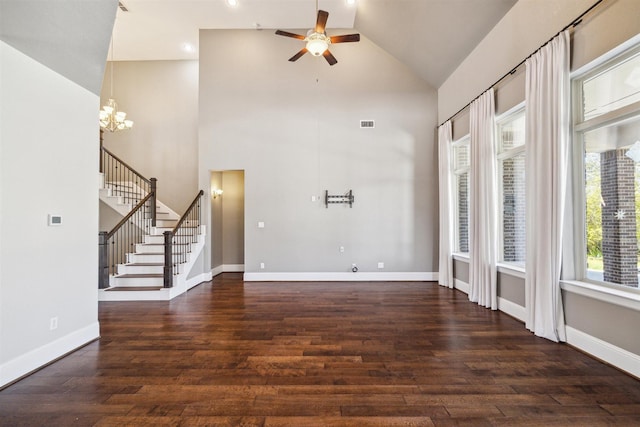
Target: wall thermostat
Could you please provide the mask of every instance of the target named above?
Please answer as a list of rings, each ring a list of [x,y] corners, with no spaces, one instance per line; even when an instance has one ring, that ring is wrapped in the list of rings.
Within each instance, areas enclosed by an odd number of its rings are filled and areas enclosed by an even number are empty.
[[[51,226],[57,226],[62,225],[62,219],[61,215],[48,214],[48,225]]]

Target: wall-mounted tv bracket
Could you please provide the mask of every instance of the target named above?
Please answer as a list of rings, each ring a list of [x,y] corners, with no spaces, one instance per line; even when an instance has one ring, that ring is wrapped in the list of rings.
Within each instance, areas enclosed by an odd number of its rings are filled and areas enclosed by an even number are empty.
[[[343,195],[329,195],[328,190],[325,190],[325,204],[327,209],[330,204],[348,204],[351,209],[354,202],[354,196],[352,190],[349,191]]]

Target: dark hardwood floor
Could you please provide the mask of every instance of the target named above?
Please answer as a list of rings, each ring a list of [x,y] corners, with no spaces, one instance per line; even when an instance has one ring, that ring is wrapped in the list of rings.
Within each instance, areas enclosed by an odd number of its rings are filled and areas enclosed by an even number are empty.
[[[529,334],[519,321],[470,303],[465,294],[430,283],[243,283],[239,274],[223,274],[170,302],[119,302],[99,303],[102,338],[0,392],[0,426],[130,425],[359,426],[627,426],[640,425],[640,382],[565,345],[553,343]]]

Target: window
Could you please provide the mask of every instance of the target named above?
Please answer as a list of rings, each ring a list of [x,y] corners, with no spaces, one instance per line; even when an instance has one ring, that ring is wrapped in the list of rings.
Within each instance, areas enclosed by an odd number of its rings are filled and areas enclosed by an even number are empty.
[[[525,117],[523,108],[519,108],[515,113],[509,113],[497,120],[497,148],[499,179],[498,177],[500,207],[500,238],[501,248],[500,261],[511,263],[524,267],[525,259],[526,230],[525,225]]]
[[[471,137],[467,136],[453,143],[453,154],[452,159],[453,163],[455,210],[455,246],[454,251],[461,253],[469,253],[469,179],[470,159],[469,142]]]
[[[640,227],[640,49],[636,48],[615,58],[575,81],[574,86],[575,105],[579,105],[574,126],[576,138],[583,152],[583,219],[584,233],[581,253],[584,278],[600,282],[638,288]]]

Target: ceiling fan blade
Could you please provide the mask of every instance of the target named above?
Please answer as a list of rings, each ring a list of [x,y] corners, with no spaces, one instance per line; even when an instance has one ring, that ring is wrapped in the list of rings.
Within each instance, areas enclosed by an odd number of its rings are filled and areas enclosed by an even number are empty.
[[[318,11],[316,26],[315,28],[315,32],[320,33],[324,33],[329,13],[325,11],[321,10]]]
[[[280,30],[278,30],[274,33],[277,35],[278,35],[295,38],[297,39],[304,40],[305,38],[305,36],[288,32]]]
[[[348,35],[342,35],[334,36],[330,37],[331,44],[332,43],[336,43],[355,42],[359,42],[360,40],[360,34],[350,34]]]
[[[333,66],[334,65],[338,62],[337,60],[328,49],[323,52],[323,55],[329,64],[329,65]]]
[[[307,53],[307,49],[305,48],[304,48],[301,50],[289,59],[289,61],[294,62],[296,61],[306,53]]]

